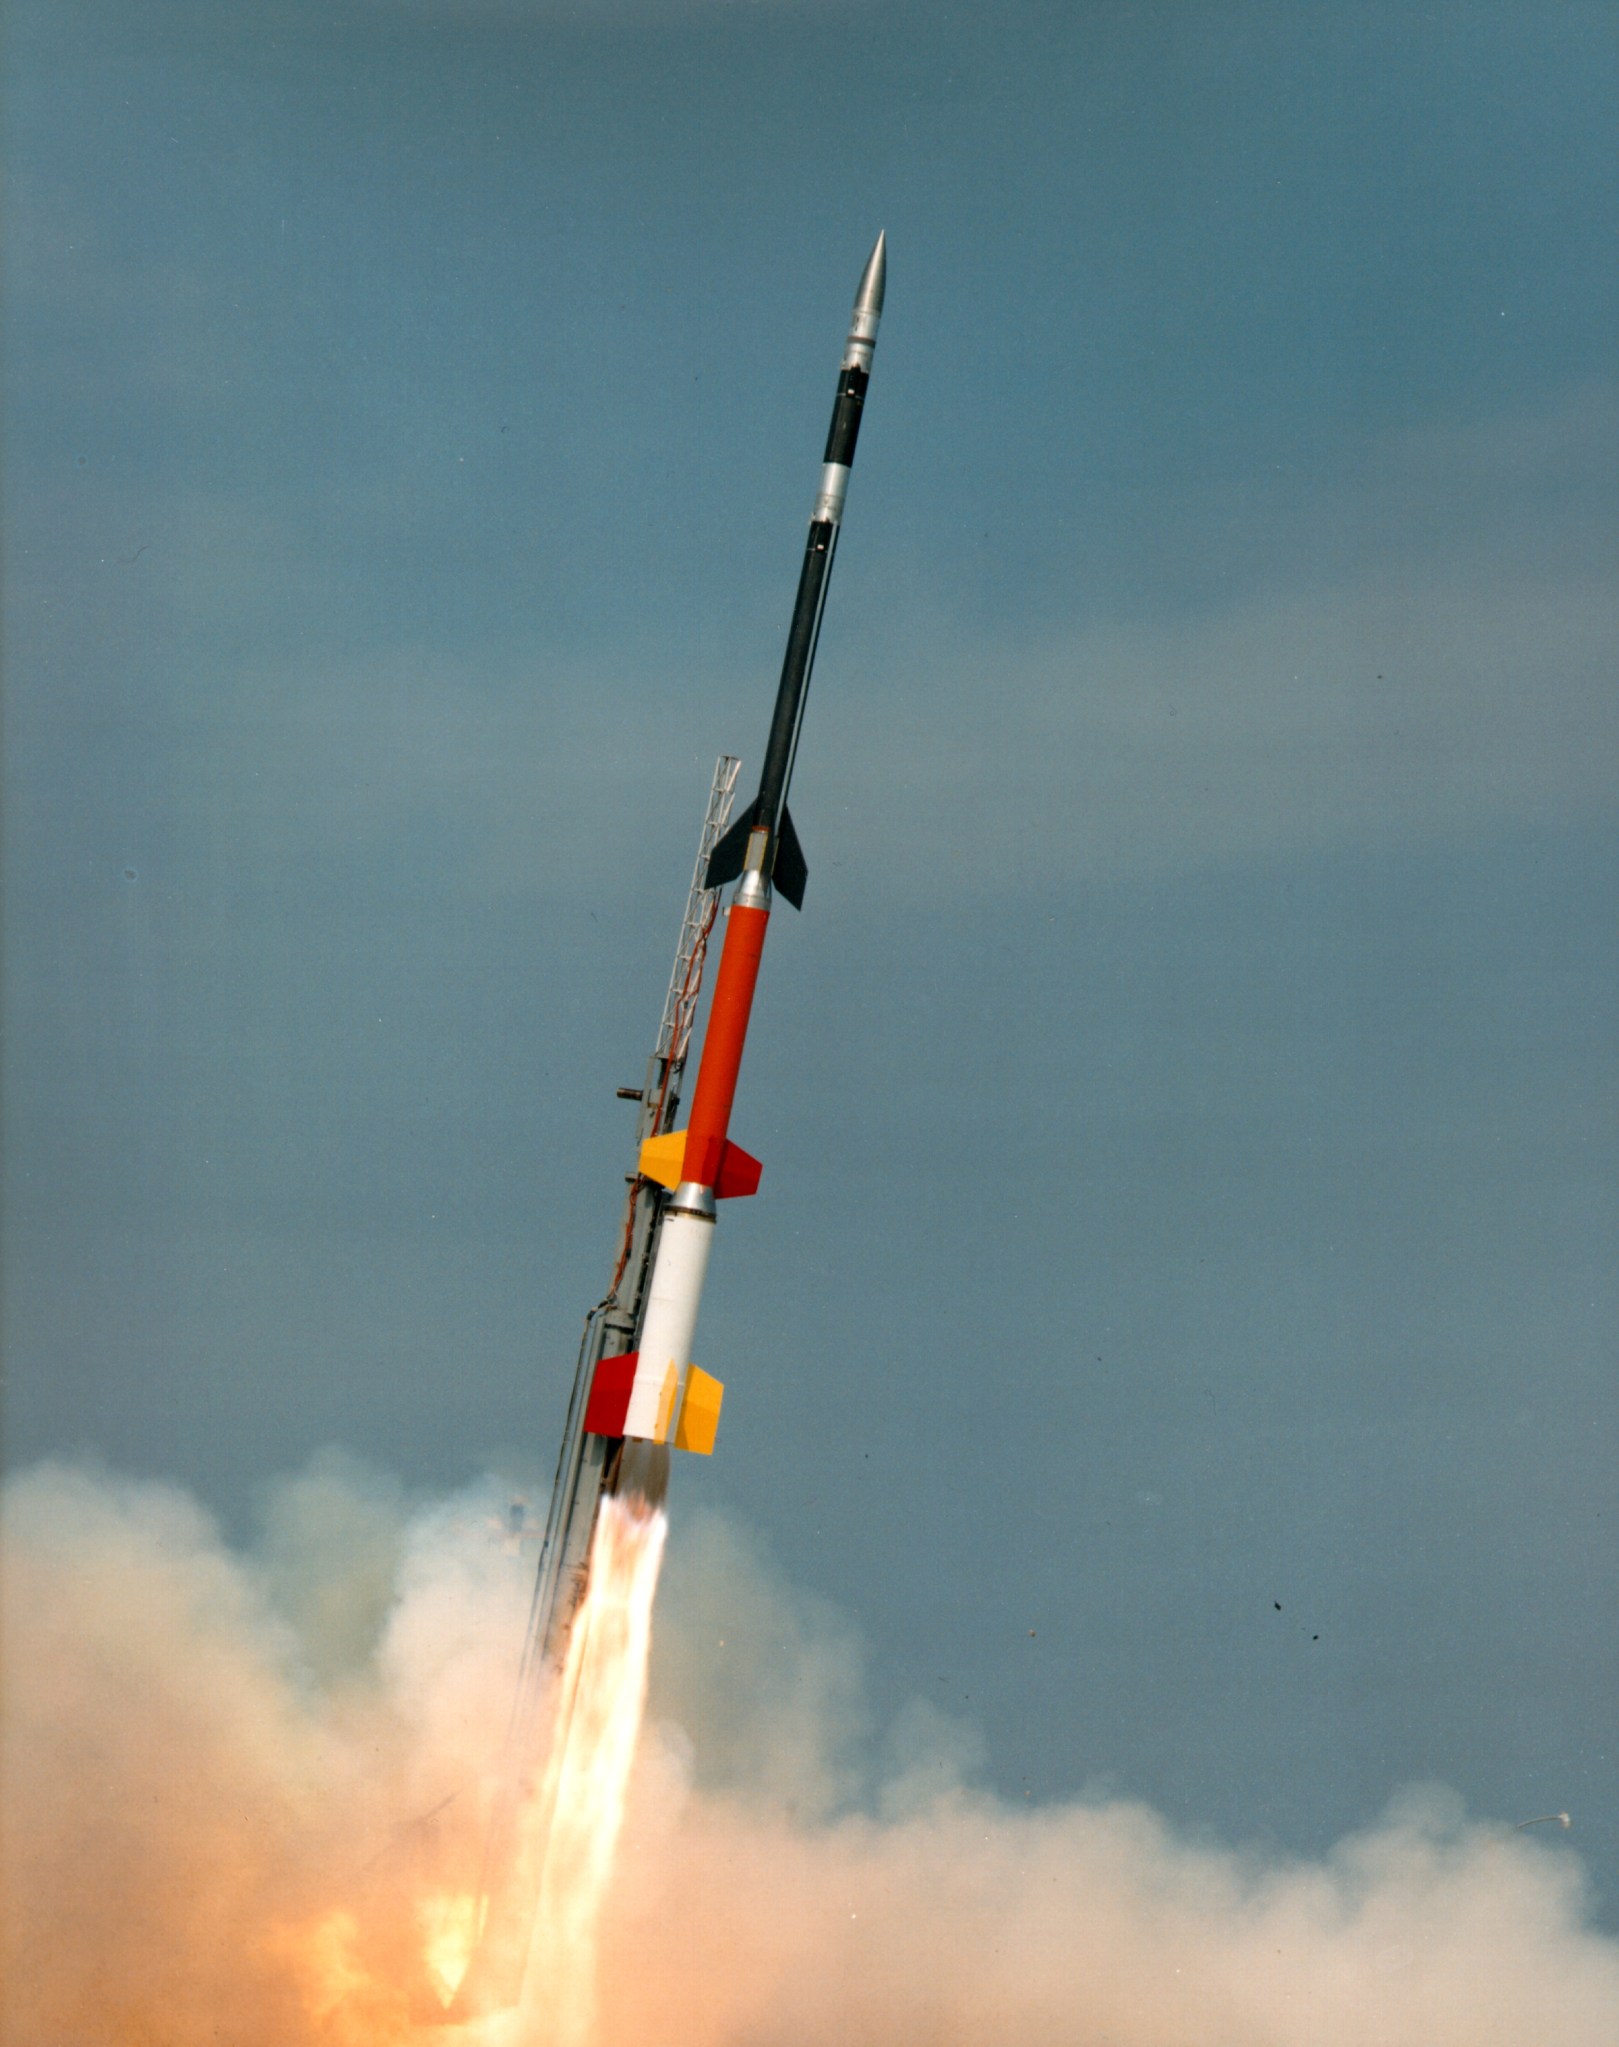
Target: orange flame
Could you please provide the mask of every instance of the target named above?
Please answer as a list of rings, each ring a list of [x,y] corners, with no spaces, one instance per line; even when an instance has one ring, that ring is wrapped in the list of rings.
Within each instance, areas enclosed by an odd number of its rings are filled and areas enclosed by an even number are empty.
[[[541,1785],[524,1818],[525,1849],[540,1871],[523,2009],[456,2023],[456,2047],[544,2041],[546,2047],[589,2047],[595,2020],[597,1926],[612,1872],[645,1703],[653,1605],[668,1524],[643,1502],[609,1497],[602,1502],[592,1548],[587,1594],[571,1631],[550,1754]],[[404,1947],[391,1942],[385,1925],[364,1927],[354,1911],[341,1907],[274,1935],[271,1944],[294,1967],[307,2017],[318,2036],[338,2047],[394,2047],[436,2036],[436,2021],[421,2008],[419,1984],[448,2012],[482,1934],[479,1898],[466,1889],[424,1888],[411,1904],[408,1891],[398,1896]]]

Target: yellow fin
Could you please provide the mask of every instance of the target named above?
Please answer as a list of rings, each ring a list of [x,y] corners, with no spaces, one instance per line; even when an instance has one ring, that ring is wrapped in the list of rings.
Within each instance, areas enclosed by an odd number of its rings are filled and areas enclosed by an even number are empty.
[[[687,1134],[684,1129],[647,1139],[640,1152],[639,1169],[644,1177],[671,1189],[680,1185]]]
[[[675,1438],[676,1447],[700,1454],[711,1454],[714,1446],[724,1390],[721,1382],[692,1365],[688,1367],[685,1393]]]

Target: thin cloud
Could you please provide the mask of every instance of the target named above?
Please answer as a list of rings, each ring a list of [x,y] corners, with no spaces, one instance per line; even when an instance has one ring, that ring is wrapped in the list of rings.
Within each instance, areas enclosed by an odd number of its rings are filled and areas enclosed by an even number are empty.
[[[1587,385],[1532,413],[1394,436],[1367,449],[1350,473],[1247,489],[1239,554],[1218,495],[1164,503],[1166,549],[1230,559],[1229,598],[1169,617],[1120,616],[938,637],[933,599],[900,600],[876,644],[838,648],[836,735],[819,711],[805,728],[803,812],[820,889],[839,885],[815,850],[835,835],[846,876],[880,869],[898,894],[994,894],[1032,862],[1049,880],[1593,820],[1612,814],[1619,757],[1619,605],[1610,571],[1619,393]],[[648,867],[647,843],[621,831],[628,815],[683,845],[715,752],[757,744],[756,729],[725,731],[703,704],[757,702],[758,688],[721,675],[688,689],[655,647],[604,631],[595,646],[567,650],[485,645],[459,660],[408,642],[289,667],[224,650],[209,681],[155,679],[121,748],[162,760],[177,841],[208,864],[344,861],[411,847],[414,865],[481,896],[631,888]],[[131,506],[108,498],[102,563],[73,611],[95,621],[97,580],[123,589],[135,574],[174,619],[204,598],[240,622],[296,600],[313,617],[338,609],[340,573],[308,536],[216,503],[179,503],[133,571],[117,557],[145,533]],[[94,786],[73,694],[40,697],[27,716],[34,758],[73,760],[72,787]],[[36,608],[55,619],[64,608],[41,588]]]

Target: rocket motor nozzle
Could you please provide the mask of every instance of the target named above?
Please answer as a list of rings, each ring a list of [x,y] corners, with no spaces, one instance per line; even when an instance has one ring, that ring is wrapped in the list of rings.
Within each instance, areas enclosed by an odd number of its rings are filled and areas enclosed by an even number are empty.
[[[670,1468],[669,1445],[635,1439],[623,1441],[614,1459],[604,1489],[619,1497],[638,1497],[650,1509],[662,1508],[667,1494]]]

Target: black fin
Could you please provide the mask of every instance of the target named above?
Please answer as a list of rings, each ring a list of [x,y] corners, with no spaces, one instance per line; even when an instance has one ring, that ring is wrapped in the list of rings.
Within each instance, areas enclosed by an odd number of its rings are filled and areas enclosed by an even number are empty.
[[[802,909],[807,879],[807,865],[789,812],[784,805],[781,817],[772,880],[774,886],[795,909]]]
[[[748,838],[752,828],[756,803],[750,802],[733,820],[725,833],[715,845],[710,855],[705,877],[705,887],[711,890],[737,878],[742,873]]]

